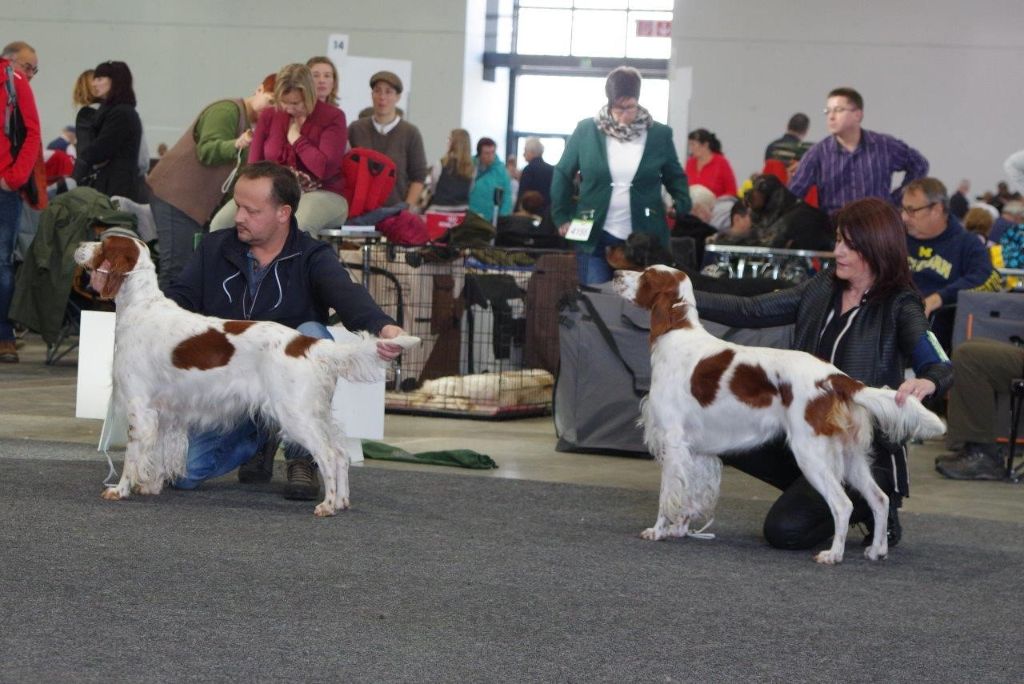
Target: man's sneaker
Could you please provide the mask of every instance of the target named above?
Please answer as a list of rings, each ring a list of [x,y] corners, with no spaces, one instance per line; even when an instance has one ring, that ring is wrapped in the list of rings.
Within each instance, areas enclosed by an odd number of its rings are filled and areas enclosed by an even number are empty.
[[[265,483],[271,481],[273,474],[273,462],[280,443],[280,438],[270,438],[262,449],[258,450],[251,458],[238,468],[238,478],[240,483],[247,484]]]
[[[1005,468],[999,450],[991,449],[970,448],[957,459],[936,464],[936,471],[948,478],[958,480],[1002,480],[1005,476]]]
[[[19,363],[19,358],[16,346],[15,340],[2,340],[0,343],[0,362],[7,363]]]
[[[319,497],[320,485],[315,463],[310,460],[291,459],[286,462],[287,474],[287,482],[283,494],[284,498],[292,500],[315,500]]]

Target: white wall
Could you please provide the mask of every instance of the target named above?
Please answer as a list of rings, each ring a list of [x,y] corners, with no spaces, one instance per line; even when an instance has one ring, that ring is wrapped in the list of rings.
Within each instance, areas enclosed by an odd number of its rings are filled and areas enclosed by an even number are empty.
[[[503,160],[508,153],[504,148],[508,123],[508,103],[509,69],[496,69],[495,81],[484,81],[482,60],[485,47],[485,18],[486,0],[469,0],[466,16],[466,37],[463,67],[463,87],[461,109],[462,127],[469,131],[474,151],[477,139],[488,136],[497,142],[497,156]]]
[[[828,134],[821,113],[827,91],[842,84],[856,88],[865,99],[864,127],[894,135],[920,150],[931,161],[931,174],[953,186],[961,178],[971,179],[974,190],[992,189],[1003,177],[1002,162],[1009,153],[1024,147],[1024,87],[1020,86],[1024,53],[1024,7],[1019,0],[863,0],[859,2],[828,0],[676,0],[673,28],[673,67],[692,67],[693,90],[687,128],[705,127],[717,133],[740,179],[761,168],[765,144],[782,133],[790,114],[802,110],[812,118],[809,140],[817,140]]]
[[[429,159],[441,156],[448,130],[459,125],[462,111],[467,3],[476,4],[476,0],[389,1],[315,0],[289,3],[278,0],[178,0],[153,4],[136,0],[4,0],[1,44],[24,39],[37,49],[41,70],[32,83],[41,113],[45,142],[75,119],[69,95],[78,73],[110,58],[127,61],[133,72],[140,113],[152,151],[161,142],[174,143],[205,103],[224,97],[248,95],[265,75],[288,63],[326,52],[328,36],[334,32],[350,35],[350,55],[411,60],[415,90],[410,99],[399,102],[423,134]],[[357,112],[345,111],[351,120]]]

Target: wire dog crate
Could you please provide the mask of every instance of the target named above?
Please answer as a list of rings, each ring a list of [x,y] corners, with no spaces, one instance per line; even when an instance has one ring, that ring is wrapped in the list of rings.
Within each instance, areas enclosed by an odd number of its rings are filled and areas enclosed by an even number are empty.
[[[342,259],[357,281],[363,280],[363,272],[368,268],[367,286],[375,301],[408,332],[422,339],[420,347],[404,352],[389,374],[385,406],[389,412],[499,419],[549,414],[558,359],[558,322],[560,301],[575,290],[577,282],[575,260],[571,253],[538,250],[485,248],[455,251],[442,247],[405,247],[379,243],[358,250],[341,250]]]

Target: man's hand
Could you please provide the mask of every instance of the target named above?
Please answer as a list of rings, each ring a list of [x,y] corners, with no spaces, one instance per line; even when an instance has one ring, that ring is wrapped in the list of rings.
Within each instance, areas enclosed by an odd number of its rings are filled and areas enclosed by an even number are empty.
[[[12,192],[13,190],[7,183],[4,179],[0,179],[0,189],[7,191]]]
[[[379,340],[377,344],[377,352],[379,357],[384,360],[389,361],[393,360],[399,356],[403,350],[402,346],[387,343],[383,340],[394,338],[405,334],[405,331],[400,327],[396,325],[387,325],[382,328],[378,334]]]
[[[942,306],[943,303],[941,297],[938,293],[933,293],[924,298],[924,312],[926,317],[931,315],[935,311]]]
[[[922,400],[936,391],[936,385],[930,380],[919,378],[913,378],[903,382],[898,389],[895,397],[895,401],[898,406],[903,406],[909,396],[913,396],[920,400]]]

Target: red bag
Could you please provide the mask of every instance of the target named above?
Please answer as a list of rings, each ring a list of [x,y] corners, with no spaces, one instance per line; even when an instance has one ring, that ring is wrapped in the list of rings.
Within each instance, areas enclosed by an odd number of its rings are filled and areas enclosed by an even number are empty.
[[[349,217],[355,217],[383,206],[395,186],[396,180],[396,165],[387,155],[368,148],[357,147],[350,150],[343,158],[342,171],[344,182],[342,193],[349,205]]]
[[[385,218],[376,224],[376,228],[386,237],[389,242],[402,245],[426,245],[430,240],[426,224],[420,217],[406,210],[402,210],[398,214]]]

